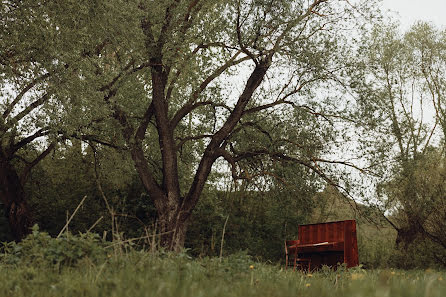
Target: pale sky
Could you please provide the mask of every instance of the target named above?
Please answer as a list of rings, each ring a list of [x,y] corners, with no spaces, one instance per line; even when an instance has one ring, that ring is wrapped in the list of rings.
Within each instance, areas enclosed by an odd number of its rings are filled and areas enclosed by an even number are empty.
[[[398,19],[400,20],[403,30],[408,29],[414,22],[418,20],[428,21],[440,28],[446,29],[446,0],[382,0],[382,4],[384,9],[389,9],[392,11],[397,12],[399,16]]]

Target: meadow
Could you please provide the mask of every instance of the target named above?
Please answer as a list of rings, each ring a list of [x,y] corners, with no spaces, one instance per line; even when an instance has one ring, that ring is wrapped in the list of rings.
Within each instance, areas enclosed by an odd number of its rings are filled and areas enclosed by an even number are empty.
[[[366,270],[359,267],[348,270],[342,267],[335,271],[324,269],[311,273],[305,273],[284,269],[279,264],[261,263],[255,261],[244,253],[239,253],[222,258],[207,258],[195,259],[184,253],[178,254],[143,251],[135,251],[125,252],[106,254],[102,262],[86,257],[81,257],[74,263],[61,265],[43,261],[15,264],[1,263],[0,268],[0,296],[77,296],[236,296],[300,296],[335,297],[339,296],[372,297],[390,296],[395,297],[443,297],[446,293],[446,272],[430,270]]]
[[[2,244],[0,256],[0,296],[17,297],[33,296],[37,297],[64,296],[245,296],[273,296],[344,297],[348,296],[363,297],[421,297],[443,297],[446,293],[446,271],[429,269],[423,270],[365,269],[361,266],[349,269],[341,266],[335,271],[327,267],[311,273],[287,270],[279,263],[257,260],[245,252],[237,252],[221,257],[192,257],[187,249],[180,253],[167,252],[160,248],[137,246],[132,241],[122,242],[110,242],[104,240],[96,234],[88,233],[76,235],[67,232],[56,238],[34,227],[32,233],[19,243],[11,242]]]

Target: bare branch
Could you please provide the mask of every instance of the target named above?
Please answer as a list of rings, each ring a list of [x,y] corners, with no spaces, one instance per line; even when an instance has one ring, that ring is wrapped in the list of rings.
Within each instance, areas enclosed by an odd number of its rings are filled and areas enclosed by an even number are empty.
[[[300,159],[295,157],[288,156],[280,152],[272,152],[265,149],[261,150],[242,152],[236,152],[236,156],[231,155],[229,152],[223,149],[220,149],[216,151],[219,157],[223,157],[231,166],[232,177],[235,179],[243,179],[244,177],[237,175],[236,167],[238,162],[245,159],[260,156],[268,156],[274,159],[300,164],[308,168],[315,173],[324,180],[328,184],[334,186],[342,196],[346,198],[349,203],[354,210],[358,210],[358,208],[354,199],[354,198],[345,187],[336,182],[324,172],[324,170],[318,166],[317,161],[328,163],[335,163],[350,166],[353,164],[341,161],[333,161],[314,158],[307,160]],[[353,165],[352,167],[362,171],[359,167]]]
[[[29,175],[30,172],[32,168],[36,165],[48,155],[55,147],[56,143],[54,142],[52,142],[40,155],[31,162],[30,162],[26,165],[24,170],[22,174],[20,179],[23,185]]]
[[[77,134],[73,134],[66,138],[74,138],[83,141],[90,142],[88,143],[93,142],[105,146],[117,149],[124,149],[124,148],[106,141],[104,140],[99,139],[96,135],[89,135],[83,134],[79,135]]]
[[[212,101],[201,101],[203,102],[198,102],[194,104],[188,104],[183,106],[175,115],[172,119],[171,122],[171,128],[175,128],[184,117],[196,109],[200,107],[205,106],[221,107],[231,112],[231,111],[230,107],[224,104],[220,103],[216,103]]]
[[[3,118],[7,119],[6,118],[11,112],[14,108],[16,104],[20,101],[23,96],[38,83],[42,82],[52,74],[48,73],[47,73],[34,79],[27,85],[26,85],[6,109],[3,114]]]
[[[125,73],[135,62],[136,61],[132,60],[128,63],[127,63],[121,71],[107,84],[101,87],[101,88],[98,90],[102,92],[106,90],[110,90],[115,84]]]
[[[284,30],[276,40],[273,47],[270,51],[270,54],[277,52],[283,39],[285,38],[286,34],[290,32],[294,27],[295,25],[316,12],[315,8],[321,4],[328,1],[329,0],[314,0],[312,4],[308,7],[305,13],[297,18],[293,22],[289,22]]]
[[[330,164],[337,164],[346,166],[357,170],[362,173],[370,174],[376,176],[374,173],[367,169],[363,168],[360,167],[352,163],[346,161],[334,160],[330,160],[319,158],[312,158],[312,160],[314,163],[319,162]]]
[[[14,124],[18,122],[23,118],[30,113],[36,108],[40,106],[46,102],[49,98],[50,97],[48,94],[44,94],[44,95],[35,101],[33,102],[9,121],[8,121],[6,126],[8,127],[8,128],[13,126]]]
[[[243,115],[245,115],[258,112],[283,104],[287,104],[295,106],[294,105],[294,103],[289,101],[283,100],[285,99],[281,99],[271,103],[258,106],[248,109],[243,112]]]
[[[180,142],[176,145],[178,151],[179,150],[180,150],[185,143],[189,141],[198,140],[206,138],[212,138],[213,135],[211,134],[202,134],[204,135],[199,135],[191,136],[183,138],[179,138]]]
[[[36,139],[47,135],[51,132],[45,128],[44,128],[37,131],[33,134],[29,136],[22,139],[11,147],[10,152],[12,154],[26,145],[30,143]]]
[[[240,7],[240,2],[239,0],[237,7],[237,13],[236,28],[238,43],[242,51],[257,65],[258,65],[257,57],[247,49],[245,45],[243,43],[242,38],[241,25],[242,25],[240,21],[241,14]]]
[[[226,70],[232,66],[239,64],[249,59],[248,57],[244,57],[237,60],[235,60],[241,52],[239,51],[231,57],[226,63],[218,68],[209,76],[201,83],[197,90],[192,93],[191,97],[188,102],[179,109],[174,116],[171,121],[171,125],[174,129],[182,119],[193,110],[197,107],[203,105],[203,104],[198,103],[198,106],[194,105],[194,103],[198,98],[200,94],[204,91],[211,82],[219,76]]]
[[[213,47],[219,47],[229,49],[238,50],[237,48],[229,46],[221,42],[213,42],[215,43],[202,44],[198,45],[187,57],[185,57],[183,62],[177,67],[176,72],[174,76],[171,80],[167,89],[166,94],[166,100],[170,100],[171,96],[174,86],[178,80],[182,73],[182,70],[187,64],[194,55],[197,54],[200,49],[205,49]]]
[[[231,133],[231,136],[235,135],[237,133],[246,127],[251,127],[259,131],[263,134],[268,137],[270,141],[274,141],[273,140],[269,132],[264,129],[256,122],[251,122],[251,121],[249,122],[244,122],[238,125],[238,127],[234,129]]]

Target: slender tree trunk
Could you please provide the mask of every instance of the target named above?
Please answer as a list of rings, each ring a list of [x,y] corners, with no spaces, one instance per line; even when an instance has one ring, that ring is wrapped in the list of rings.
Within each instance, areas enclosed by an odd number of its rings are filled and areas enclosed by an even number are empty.
[[[15,240],[19,241],[23,239],[26,235],[30,233],[30,228],[32,224],[31,215],[26,202],[24,188],[16,171],[7,160],[0,158],[0,198],[4,206],[6,215],[8,219],[10,228]]]

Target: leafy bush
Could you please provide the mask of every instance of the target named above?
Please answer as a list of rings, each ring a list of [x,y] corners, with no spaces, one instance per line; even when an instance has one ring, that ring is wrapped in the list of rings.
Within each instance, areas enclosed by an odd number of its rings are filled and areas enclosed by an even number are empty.
[[[1,256],[1,263],[16,265],[22,264],[55,265],[58,269],[62,266],[75,266],[81,260],[87,258],[93,262],[98,262],[103,261],[106,257],[105,245],[97,234],[88,233],[80,234],[76,236],[69,233],[65,233],[58,238],[51,237],[48,233],[39,231],[38,225],[35,225],[31,234],[27,236],[24,240],[18,243],[14,242],[4,243],[2,247],[3,254]]]
[[[192,221],[195,223],[189,225],[185,246],[191,249],[191,254],[198,257],[211,256],[218,256],[220,252],[223,229],[226,219],[228,219],[224,236],[223,255],[231,255],[245,249],[251,255],[259,259],[276,262],[282,260],[284,255],[283,244],[285,239],[295,238],[297,234],[297,226],[307,222],[311,207],[310,202],[306,203],[298,194],[290,194],[289,192],[271,191],[263,193],[254,191],[241,191],[233,192],[213,191],[209,190],[203,194],[193,214]]]
[[[402,269],[424,269],[429,268],[444,269],[446,264],[446,256],[445,249],[437,244],[426,238],[419,237],[410,244],[405,248],[401,247],[394,250],[391,258],[391,266]]]

